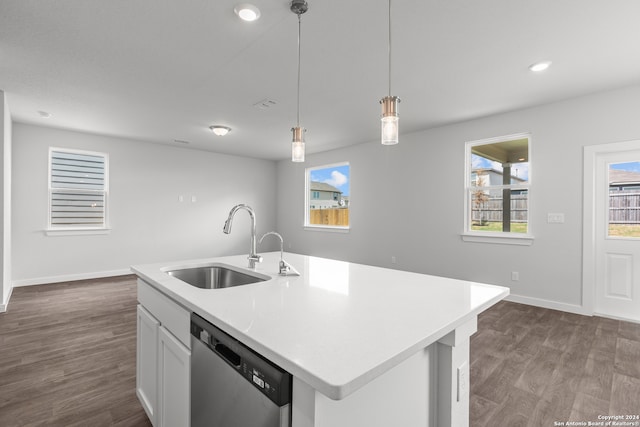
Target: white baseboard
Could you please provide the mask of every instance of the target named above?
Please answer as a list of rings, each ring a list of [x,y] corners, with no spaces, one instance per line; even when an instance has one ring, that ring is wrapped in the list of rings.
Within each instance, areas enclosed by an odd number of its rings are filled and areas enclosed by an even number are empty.
[[[13,286],[16,287],[65,282],[70,281],[94,279],[117,276],[128,275],[134,273],[129,269],[122,269],[120,270],[115,270],[98,272],[74,274],[67,275],[43,277],[17,280],[13,281]]]
[[[7,295],[7,299],[0,304],[0,313],[6,312],[8,307],[9,302],[12,294],[13,288],[12,286],[9,290],[9,294]]]
[[[583,315],[590,316],[594,314],[584,309],[581,305],[577,305],[530,297],[511,294],[504,299],[508,301],[530,305],[545,308]]]
[[[630,318],[617,316],[606,314],[602,314],[597,312],[593,314],[596,316],[603,317],[611,319],[640,324],[640,319],[634,318]]]

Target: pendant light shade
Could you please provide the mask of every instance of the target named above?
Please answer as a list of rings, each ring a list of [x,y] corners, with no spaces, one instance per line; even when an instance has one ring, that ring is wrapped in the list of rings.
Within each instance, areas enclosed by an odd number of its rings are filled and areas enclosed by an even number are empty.
[[[388,64],[389,94],[380,100],[380,104],[382,105],[381,124],[381,143],[384,145],[394,145],[399,143],[399,126],[398,103],[400,102],[400,98],[391,95],[391,66],[392,62],[391,57],[391,0],[389,0],[388,27]]]
[[[399,131],[398,126],[399,122],[398,109],[399,98],[395,96],[385,96],[380,102],[382,105],[381,130],[381,143],[384,145],[393,145],[398,144],[398,135]]]
[[[298,18],[298,66],[297,70],[298,74],[297,87],[297,125],[291,129],[293,134],[292,143],[292,162],[304,162],[305,158],[305,141],[304,134],[307,130],[300,126],[300,95],[301,43],[301,15],[305,13],[308,9],[308,3],[304,0],[291,0],[290,9]]]
[[[291,129],[293,134],[292,145],[292,162],[305,162],[305,149],[304,132],[306,132],[306,129],[299,127],[295,127]]]

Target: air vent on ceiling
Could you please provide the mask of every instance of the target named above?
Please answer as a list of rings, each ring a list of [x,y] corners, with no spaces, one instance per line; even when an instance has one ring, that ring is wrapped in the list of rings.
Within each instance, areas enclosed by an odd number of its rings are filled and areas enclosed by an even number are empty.
[[[275,106],[277,103],[274,99],[265,98],[253,104],[253,108],[254,107],[258,109],[265,110]]]
[[[182,144],[186,145],[191,143],[190,142],[185,140],[175,139],[173,141],[178,144]]]

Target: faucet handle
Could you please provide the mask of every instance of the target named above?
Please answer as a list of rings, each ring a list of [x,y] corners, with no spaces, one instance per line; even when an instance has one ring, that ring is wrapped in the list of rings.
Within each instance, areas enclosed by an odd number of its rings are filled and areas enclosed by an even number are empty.
[[[287,275],[287,274],[291,269],[290,265],[288,265],[284,259],[281,259],[279,263],[279,274],[282,275]]]
[[[257,263],[261,263],[263,261],[263,257],[261,255],[255,254],[257,255],[250,255],[248,258],[250,264],[249,264],[251,268],[255,267],[256,262]]]
[[[282,259],[279,264],[279,274],[282,276],[299,276],[300,274],[296,271],[294,267],[293,267],[283,259]]]

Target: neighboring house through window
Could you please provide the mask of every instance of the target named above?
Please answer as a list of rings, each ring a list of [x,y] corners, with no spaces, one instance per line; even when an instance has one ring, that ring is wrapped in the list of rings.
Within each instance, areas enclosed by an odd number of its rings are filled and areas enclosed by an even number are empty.
[[[305,176],[306,181],[305,190],[305,226],[317,228],[349,229],[350,173],[350,167],[348,163],[340,163],[331,165],[307,168]]]
[[[48,231],[91,231],[107,229],[108,171],[108,156],[102,153],[56,148],[49,148],[49,204]]]

